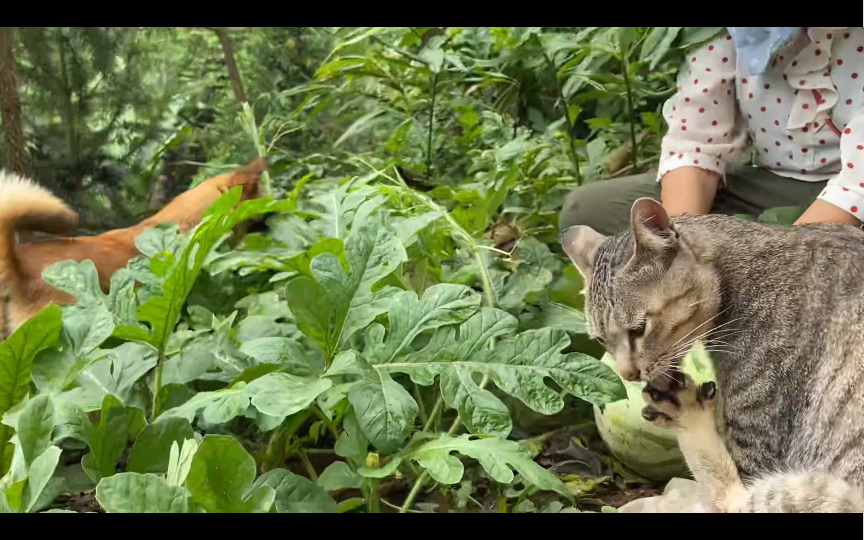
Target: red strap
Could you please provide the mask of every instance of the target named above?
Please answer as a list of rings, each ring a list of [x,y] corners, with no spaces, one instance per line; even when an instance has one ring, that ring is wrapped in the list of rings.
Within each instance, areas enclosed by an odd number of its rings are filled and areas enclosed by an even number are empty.
[[[835,133],[838,137],[842,136],[840,130],[836,127],[831,119],[826,119],[826,123]]]
[[[826,119],[826,123],[835,133],[838,137],[842,135],[841,134],[840,130],[836,127],[831,118]],[[824,100],[821,95],[816,89],[812,90],[814,95],[817,106],[824,102]]]

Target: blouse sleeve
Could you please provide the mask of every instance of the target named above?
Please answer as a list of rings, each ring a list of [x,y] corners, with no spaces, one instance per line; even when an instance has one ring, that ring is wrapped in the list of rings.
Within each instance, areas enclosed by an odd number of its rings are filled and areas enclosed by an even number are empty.
[[[864,221],[864,110],[859,110],[853,117],[842,133],[840,141],[841,171],[838,175],[829,181],[819,198],[836,206],[852,214],[860,221]]]
[[[732,38],[725,32],[693,52],[689,53],[678,77],[678,92],[664,104],[663,111],[669,130],[662,142],[662,151],[658,176],[658,182],[667,172],[681,167],[694,166],[718,173],[725,179],[726,164],[747,150],[749,142],[747,123],[743,120],[736,104],[736,54]]]

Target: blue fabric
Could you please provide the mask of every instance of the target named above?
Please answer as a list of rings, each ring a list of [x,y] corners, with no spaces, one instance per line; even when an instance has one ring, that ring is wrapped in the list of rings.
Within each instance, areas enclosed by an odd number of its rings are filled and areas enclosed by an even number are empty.
[[[804,27],[726,27],[734,41],[738,57],[746,63],[751,75],[761,75],[767,70],[775,54],[785,48],[797,36],[804,32]]]

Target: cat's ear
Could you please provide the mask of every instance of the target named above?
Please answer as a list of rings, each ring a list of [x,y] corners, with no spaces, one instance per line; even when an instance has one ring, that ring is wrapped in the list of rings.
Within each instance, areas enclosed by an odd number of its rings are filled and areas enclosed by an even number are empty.
[[[638,248],[645,248],[655,250],[667,250],[677,247],[679,240],[679,235],[666,211],[659,202],[649,198],[642,198],[635,202],[631,211],[631,229]]]
[[[560,236],[559,240],[565,252],[586,280],[590,279],[595,258],[597,251],[607,237],[597,232],[590,227],[586,226],[574,226],[564,231]]]

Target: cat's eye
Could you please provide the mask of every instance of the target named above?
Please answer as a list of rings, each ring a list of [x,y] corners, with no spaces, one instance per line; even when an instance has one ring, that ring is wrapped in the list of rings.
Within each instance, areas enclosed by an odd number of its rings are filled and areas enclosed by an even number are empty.
[[[646,323],[642,322],[640,325],[630,330],[630,336],[633,338],[640,338],[644,336],[646,329]]]

